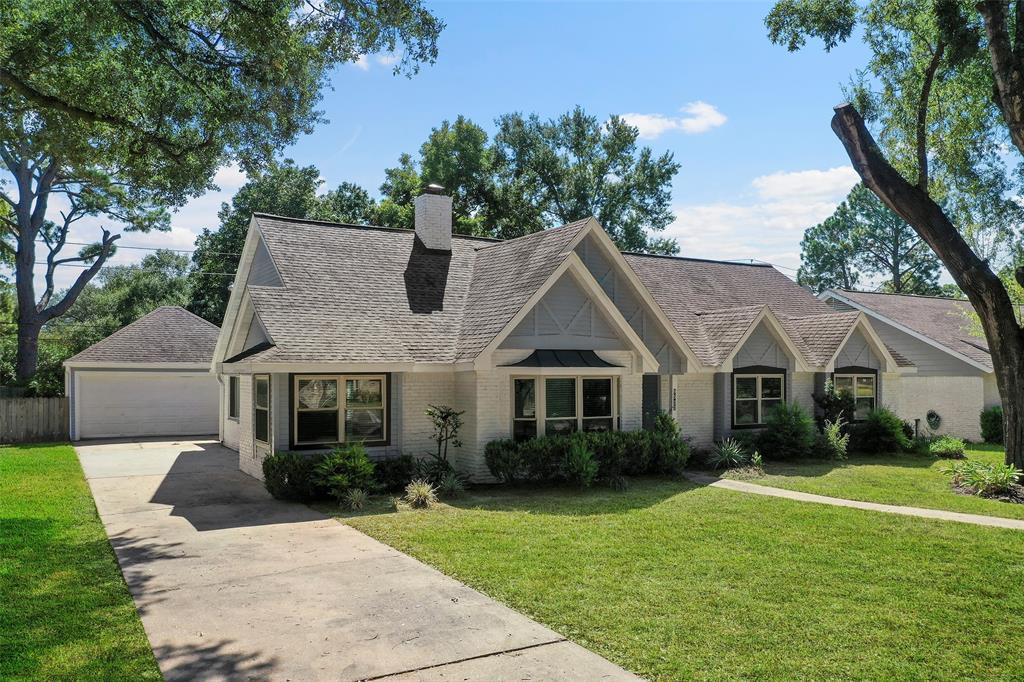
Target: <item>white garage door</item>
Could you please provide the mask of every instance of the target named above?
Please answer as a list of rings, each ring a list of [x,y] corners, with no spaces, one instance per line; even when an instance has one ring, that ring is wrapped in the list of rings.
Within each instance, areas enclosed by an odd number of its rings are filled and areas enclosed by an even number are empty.
[[[195,435],[216,433],[218,428],[219,395],[217,378],[206,372],[152,372],[140,371],[122,372],[80,371],[76,374],[76,396],[74,407],[78,422],[77,438]]]

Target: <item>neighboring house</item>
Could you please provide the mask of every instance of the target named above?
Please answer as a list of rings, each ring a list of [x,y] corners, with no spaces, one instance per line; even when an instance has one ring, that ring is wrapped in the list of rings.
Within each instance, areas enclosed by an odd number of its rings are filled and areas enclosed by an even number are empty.
[[[493,439],[582,430],[637,429],[651,423],[658,409],[671,412],[698,447],[741,429],[757,428],[771,407],[786,399],[813,410],[812,394],[831,376],[856,388],[861,411],[887,401],[887,390],[916,369],[906,357],[888,348],[864,311],[837,311],[770,267],[621,253],[594,218],[504,242],[451,234],[451,198],[429,191],[415,200],[415,231],[344,225],[256,214],[252,219],[213,361],[223,392],[222,441],[239,452],[240,468],[259,478],[262,459],[272,451],[324,448],[341,441],[362,440],[374,456],[431,451],[431,423],[424,413],[430,404],[448,404],[466,413],[454,465],[477,478],[487,477],[483,447]]]
[[[888,346],[913,363],[915,373],[903,376],[884,401],[904,419],[918,422],[921,431],[926,432],[928,412],[932,412],[940,417],[938,433],[951,433],[974,440],[980,440],[979,412],[985,407],[1001,404],[986,339],[971,332],[972,305],[966,300],[906,295],[830,290],[820,295],[834,310],[859,311],[868,315],[875,330]]]
[[[69,398],[71,439],[76,440],[91,438],[196,435],[218,433],[219,399],[218,380],[209,371],[219,331],[218,327],[177,306],[164,306],[151,312],[64,362],[66,394]]]

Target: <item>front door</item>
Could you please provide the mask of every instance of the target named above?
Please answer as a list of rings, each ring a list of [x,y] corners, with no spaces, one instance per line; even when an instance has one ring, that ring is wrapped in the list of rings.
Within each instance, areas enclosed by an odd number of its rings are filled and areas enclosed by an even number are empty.
[[[660,375],[656,374],[646,374],[643,376],[642,391],[642,426],[644,430],[653,430],[655,425],[656,418],[661,408],[660,399]]]

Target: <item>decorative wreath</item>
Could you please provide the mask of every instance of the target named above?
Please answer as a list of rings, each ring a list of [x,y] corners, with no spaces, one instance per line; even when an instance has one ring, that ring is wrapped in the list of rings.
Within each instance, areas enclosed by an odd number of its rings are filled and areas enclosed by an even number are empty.
[[[941,416],[937,412],[933,410],[929,410],[927,413],[926,418],[927,423],[930,429],[934,430],[938,429],[941,424],[942,420]]]

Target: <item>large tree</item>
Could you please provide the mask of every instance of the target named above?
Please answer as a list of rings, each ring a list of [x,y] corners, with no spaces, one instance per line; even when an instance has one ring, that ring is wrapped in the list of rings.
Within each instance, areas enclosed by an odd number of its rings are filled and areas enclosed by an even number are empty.
[[[112,223],[140,232],[169,227],[168,210],[211,188],[215,169],[232,161],[252,173],[321,118],[315,108],[330,68],[368,52],[401,49],[404,56],[397,68],[411,74],[418,63],[434,60],[441,23],[416,0],[165,0],[154,2],[103,0],[69,4],[63,0],[0,0],[0,161],[6,173],[0,196],[13,210],[12,218],[2,218],[1,247],[14,255],[18,308],[17,380],[26,381],[36,368],[39,334],[43,325],[65,313],[113,252],[118,235],[106,227]],[[73,255],[62,255],[71,229],[89,217],[99,235],[95,244]],[[68,262],[87,265],[62,296],[56,297],[55,269]],[[43,293],[36,295],[37,244],[43,243]]]
[[[365,190],[351,183],[343,183],[337,188],[322,195],[317,193],[323,182],[315,166],[298,167],[290,160],[270,164],[266,170],[249,180],[236,192],[230,203],[223,203],[219,212],[220,226],[215,230],[207,228],[197,237],[193,261],[191,296],[188,307],[194,313],[216,324],[221,323],[230,293],[230,288],[244,243],[252,213],[260,212],[296,218],[306,218],[362,224],[375,222],[376,206]]]
[[[837,285],[843,288],[854,288],[861,274],[882,278],[877,288],[892,293],[936,295],[941,292],[938,280],[940,263],[928,245],[909,224],[881,202],[869,189],[859,182],[827,221],[808,230],[802,242],[802,264],[798,276],[799,283],[812,285],[819,290]]]
[[[849,38],[859,24],[872,55],[865,71],[850,90],[852,102],[836,107],[831,124],[865,185],[918,232],[936,253],[977,312],[989,346],[1004,410],[1007,462],[1024,469],[1024,334],[1006,286],[988,261],[982,260],[965,237],[963,210],[975,214],[983,206],[1000,216],[1013,216],[1012,195],[1019,192],[1017,168],[1024,150],[1024,2],[936,0],[874,0],[862,6],[851,0],[781,0],[766,19],[770,39],[796,50],[810,37],[821,37],[828,49]],[[1015,280],[1024,284],[1024,268],[1016,269]],[[956,199],[964,199],[966,209],[956,210]]]
[[[637,146],[638,131],[616,116],[604,122],[578,108],[564,115],[546,122],[535,115],[508,114],[497,119],[497,132],[491,141],[481,127],[461,116],[432,130],[416,157],[403,153],[397,166],[386,170],[378,216],[387,225],[412,227],[412,200],[425,184],[441,184],[452,196],[456,231],[508,239],[594,215],[623,250],[659,253],[676,253],[676,241],[656,236],[675,218],[670,209],[672,180],[680,167],[669,152],[656,157],[650,148]]]

